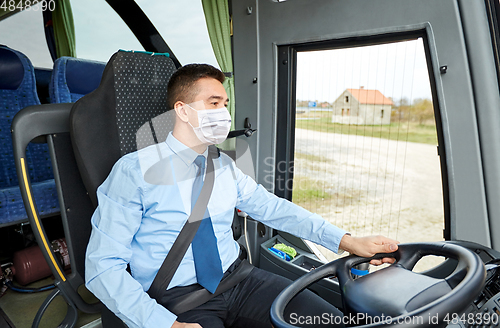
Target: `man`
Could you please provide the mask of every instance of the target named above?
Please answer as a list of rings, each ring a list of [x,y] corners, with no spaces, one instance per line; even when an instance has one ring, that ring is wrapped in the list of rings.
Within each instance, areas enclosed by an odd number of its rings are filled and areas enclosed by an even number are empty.
[[[238,169],[229,157],[223,154],[213,161],[216,169],[214,186],[207,208],[208,218],[203,220],[197,233],[159,303],[146,294],[158,270],[188,218],[197,196],[197,181],[203,181],[208,145],[223,142],[229,130],[230,117],[225,108],[229,100],[223,86],[224,73],[208,65],[194,64],[181,67],[169,80],[167,106],[175,111],[176,121],[173,131],[165,142],[125,156],[116,163],[107,179],[97,190],[99,205],[92,218],[92,233],[87,250],[86,269],[86,285],[101,301],[130,327],[269,327],[269,309],[274,298],[291,282],[287,279],[256,268],[240,283],[196,308],[176,316],[161,304],[192,291],[204,288],[213,293],[219,282],[239,265],[239,246],[233,239],[231,227],[234,208],[238,208],[271,227],[285,231],[320,244],[336,252],[340,249],[362,256],[368,257],[381,252],[394,252],[398,242],[381,236],[357,238],[326,222],[322,218],[270,193]],[[286,317],[298,312],[302,315],[341,314],[338,310],[310,291],[304,291],[295,298],[287,309]],[[155,183],[144,177],[159,152],[166,161],[163,170],[171,182]],[[214,274],[207,279],[208,267],[200,267],[202,256],[200,251],[215,251]],[[210,241],[199,242],[199,237],[213,237],[213,248]],[[372,263],[392,262],[391,258]],[[126,270],[129,263],[131,276]]]

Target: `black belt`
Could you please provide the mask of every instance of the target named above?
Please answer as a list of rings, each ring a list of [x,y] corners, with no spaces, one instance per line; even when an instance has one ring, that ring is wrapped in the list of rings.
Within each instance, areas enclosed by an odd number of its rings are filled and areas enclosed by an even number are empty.
[[[232,288],[245,279],[254,267],[247,260],[243,260],[231,273],[222,280],[213,294],[204,288],[202,288],[175,298],[167,300],[162,302],[162,305],[174,314],[179,315],[197,307],[205,303],[214,297]]]

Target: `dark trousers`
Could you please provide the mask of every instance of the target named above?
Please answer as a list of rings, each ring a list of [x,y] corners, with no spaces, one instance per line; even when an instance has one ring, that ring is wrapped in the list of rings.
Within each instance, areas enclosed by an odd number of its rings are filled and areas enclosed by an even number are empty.
[[[292,283],[289,279],[254,267],[249,275],[239,284],[225,292],[213,298],[206,303],[194,309],[179,315],[177,321],[188,323],[198,323],[204,328],[241,328],[272,327],[270,321],[270,307],[274,300],[283,289]],[[334,325],[331,318],[343,315],[339,310],[309,290],[305,290],[297,295],[289,304],[285,310],[285,321],[303,327],[344,327]],[[201,288],[198,284],[188,286],[171,288],[163,295],[161,304],[166,300],[175,298]],[[237,259],[226,274],[233,271],[241,261]]]

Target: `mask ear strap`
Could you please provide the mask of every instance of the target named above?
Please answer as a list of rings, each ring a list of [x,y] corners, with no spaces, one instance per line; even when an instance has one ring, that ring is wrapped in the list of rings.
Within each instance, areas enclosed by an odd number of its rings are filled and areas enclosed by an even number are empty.
[[[194,109],[193,107],[186,103],[185,104],[185,105],[192,109],[194,111],[195,111],[198,117],[198,121],[200,121],[198,113],[198,110]],[[189,118],[188,117],[188,121],[187,123],[195,130],[196,128],[189,122]],[[198,122],[198,127],[200,127],[200,122]]]

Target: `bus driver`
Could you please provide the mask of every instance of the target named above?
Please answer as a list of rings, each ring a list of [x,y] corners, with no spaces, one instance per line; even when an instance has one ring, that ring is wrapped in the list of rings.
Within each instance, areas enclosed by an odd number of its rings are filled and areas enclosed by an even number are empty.
[[[159,302],[151,298],[147,293],[158,270],[188,218],[200,188],[196,183],[203,180],[204,169],[207,158],[207,146],[224,141],[229,130],[230,118],[225,107],[229,100],[222,84],[226,76],[219,70],[206,64],[191,64],[178,69],[169,80],[167,105],[176,112],[175,128],[159,146],[162,154],[170,160],[165,170],[171,170],[175,184],[161,186],[149,184],[144,180],[137,151],[123,156],[114,166],[107,179],[97,190],[99,204],[92,218],[92,232],[87,250],[86,265],[86,286],[111,310],[130,327],[203,327],[207,328],[238,327],[270,327],[269,311],[274,298],[291,282],[285,278],[254,267],[243,281],[192,310],[176,315],[162,305],[179,296],[204,288],[213,293],[221,280],[240,265],[238,244],[233,238],[231,225],[235,208],[241,209],[253,218],[271,227],[317,243],[335,252],[342,250],[365,257],[397,250],[397,241],[381,236],[355,237],[302,208],[269,192],[239,170],[228,156],[224,154],[214,161],[217,167],[214,186],[208,205],[209,217],[203,220],[192,242]],[[289,320],[291,314],[308,316],[328,314],[343,315],[340,311],[309,290],[305,290],[292,300],[285,312],[285,319]],[[395,261],[388,258],[381,260],[373,260],[372,264]],[[128,263],[132,274],[126,271]],[[212,124],[208,129],[205,122]]]

